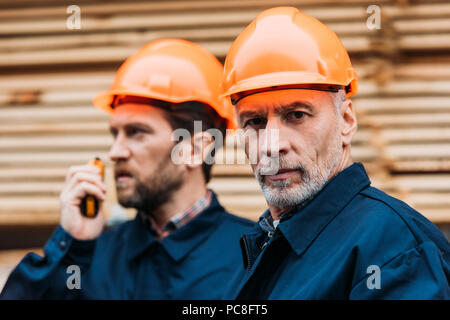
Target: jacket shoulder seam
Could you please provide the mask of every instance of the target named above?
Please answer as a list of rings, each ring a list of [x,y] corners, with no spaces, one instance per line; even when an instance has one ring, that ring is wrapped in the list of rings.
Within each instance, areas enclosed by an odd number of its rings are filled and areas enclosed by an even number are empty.
[[[399,211],[391,205],[386,201],[380,198],[375,196],[368,193],[366,192],[371,188],[376,189],[372,187],[370,187],[366,189],[359,193],[366,197],[379,202],[383,204],[392,210],[402,221],[404,223],[415,240],[417,244],[415,245],[419,245],[424,242],[420,240],[413,231],[410,225],[406,220],[401,213],[397,212]]]

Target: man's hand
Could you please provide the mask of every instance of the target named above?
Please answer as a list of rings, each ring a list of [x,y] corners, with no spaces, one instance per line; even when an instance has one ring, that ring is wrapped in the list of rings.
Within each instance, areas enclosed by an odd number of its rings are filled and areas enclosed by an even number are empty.
[[[104,224],[104,218],[101,205],[105,198],[106,187],[102,181],[100,171],[97,167],[89,165],[84,165],[80,166],[71,166],[66,177],[65,184],[60,196],[60,200],[61,214],[60,223],[63,229],[70,233],[73,237],[79,240],[88,240],[97,238],[102,231]],[[100,201],[99,211],[95,218],[89,218],[82,215],[80,211],[80,205],[83,198],[89,194],[94,196]]]

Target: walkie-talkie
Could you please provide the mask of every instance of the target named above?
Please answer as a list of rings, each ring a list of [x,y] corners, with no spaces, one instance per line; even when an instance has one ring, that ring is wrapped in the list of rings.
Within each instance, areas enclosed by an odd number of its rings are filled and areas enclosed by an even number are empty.
[[[88,194],[82,199],[80,207],[81,214],[89,218],[95,218],[98,213],[99,209],[99,201],[95,196]],[[93,165],[99,168],[100,170],[100,174],[103,181],[104,173],[104,165],[100,158],[96,157],[95,159],[89,161],[88,163],[89,165]]]

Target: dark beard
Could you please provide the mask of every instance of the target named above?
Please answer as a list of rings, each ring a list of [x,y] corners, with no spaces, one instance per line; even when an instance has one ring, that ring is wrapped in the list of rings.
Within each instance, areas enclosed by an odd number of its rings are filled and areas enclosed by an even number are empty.
[[[133,207],[144,214],[151,214],[164,204],[168,202],[171,198],[174,192],[180,188],[183,182],[181,177],[172,177],[172,180],[166,179],[162,179],[161,184],[155,185],[151,188],[144,184],[139,182],[136,188],[136,192],[140,201],[135,201],[134,205]]]
[[[129,208],[135,208],[140,212],[147,215],[151,214],[170,200],[174,192],[181,188],[183,181],[183,176],[174,174],[175,170],[173,170],[170,156],[170,152],[167,158],[160,162],[159,167],[155,170],[155,174],[150,181],[142,181],[137,179],[136,189],[134,194],[127,199],[119,199],[119,203],[124,207]]]

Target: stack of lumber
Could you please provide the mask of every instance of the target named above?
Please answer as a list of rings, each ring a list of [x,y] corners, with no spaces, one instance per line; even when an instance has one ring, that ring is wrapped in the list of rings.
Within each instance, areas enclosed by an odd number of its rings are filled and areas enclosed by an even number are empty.
[[[81,30],[68,30],[66,24],[69,1],[45,0],[36,3],[30,0],[0,1],[0,227],[57,225],[58,220],[59,196],[68,166],[85,163],[95,155],[107,160],[112,139],[108,132],[108,116],[91,106],[91,98],[111,85],[115,71],[124,59],[148,41],[165,37],[180,37],[199,43],[223,61],[231,42],[248,23],[263,9],[280,5],[293,5],[318,18],[331,27],[341,38],[350,55],[359,75],[360,90],[353,100],[358,116],[359,128],[352,147],[353,160],[363,162],[368,170],[374,185],[405,201],[438,225],[450,224],[450,43],[450,4],[446,1],[403,1],[383,0],[375,2],[381,8],[381,29],[370,30],[365,23],[370,14],[366,10],[374,1],[356,0],[333,1],[319,0],[277,1],[273,0],[119,1],[76,1],[81,10]],[[225,207],[240,215],[256,219],[265,208],[264,198],[247,164],[217,164],[214,169],[210,187],[216,191]],[[114,205],[115,201],[111,162],[107,162],[108,206]],[[242,158],[242,149],[233,147],[231,142],[218,156],[223,158],[235,152]]]

